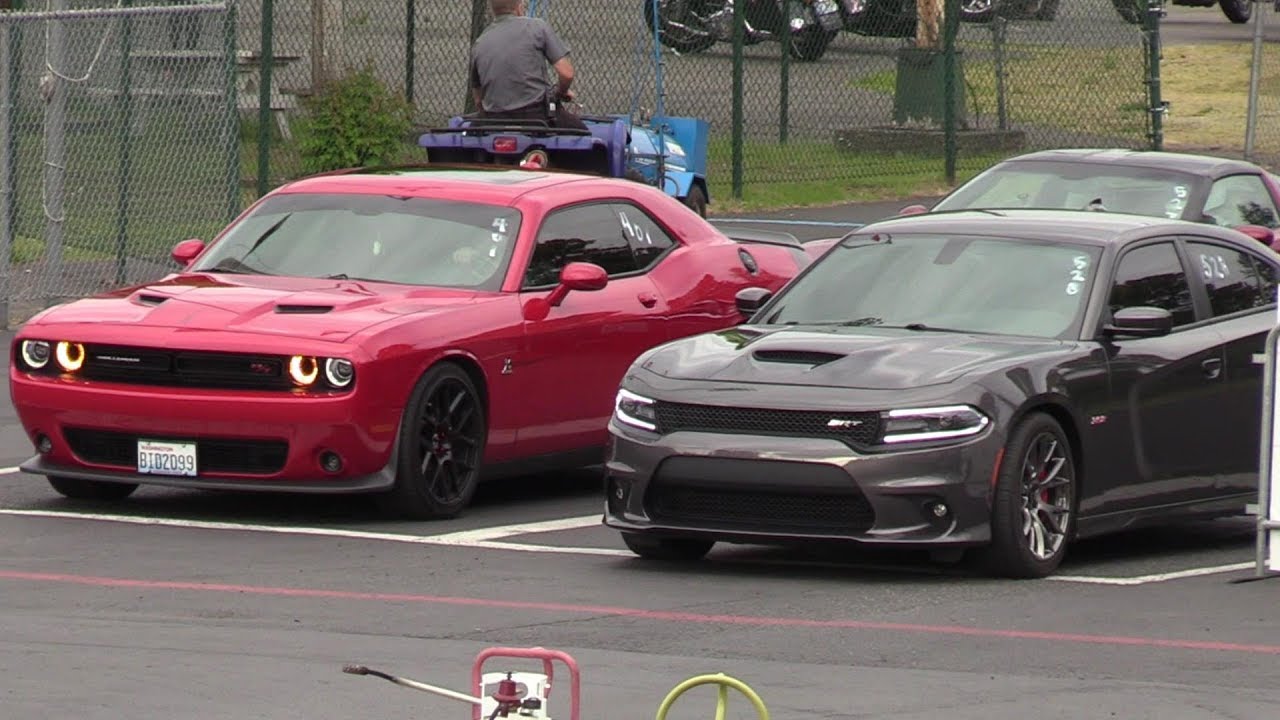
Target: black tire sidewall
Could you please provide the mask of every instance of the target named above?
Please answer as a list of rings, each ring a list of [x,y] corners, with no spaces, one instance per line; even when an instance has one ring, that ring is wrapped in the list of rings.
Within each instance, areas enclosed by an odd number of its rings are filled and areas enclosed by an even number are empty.
[[[139,488],[139,484],[114,483],[53,476],[45,477],[52,488],[57,492],[71,499],[94,500],[103,501],[120,500],[126,498]]]
[[[487,413],[475,384],[467,373],[453,362],[442,362],[432,367],[421,377],[411,393],[402,418],[399,436],[396,481],[395,486],[383,502],[393,504],[395,511],[420,519],[447,519],[459,515],[471,502],[479,483],[479,472],[487,442]],[[474,403],[480,416],[479,422],[482,429],[477,450],[477,466],[459,498],[449,503],[441,503],[426,490],[419,469],[421,462],[417,457],[417,436],[420,432],[420,420],[424,404],[433,392],[445,381],[456,381],[463,384]]]
[[[991,526],[991,544],[984,553],[990,569],[1000,574],[1020,578],[1036,578],[1048,576],[1060,566],[1074,537],[1079,499],[1079,477],[1072,446],[1060,424],[1048,414],[1037,412],[1027,416],[1016,425],[1007,442],[992,499]],[[1022,534],[1022,474],[1023,462],[1032,440],[1045,432],[1051,432],[1066,449],[1071,465],[1073,484],[1071,491],[1072,506],[1063,544],[1051,559],[1041,560],[1033,556]]]

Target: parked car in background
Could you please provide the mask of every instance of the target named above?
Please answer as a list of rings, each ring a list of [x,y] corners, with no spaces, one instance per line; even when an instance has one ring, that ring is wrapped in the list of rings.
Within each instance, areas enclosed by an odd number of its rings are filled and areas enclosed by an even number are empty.
[[[716,543],[785,544],[834,541],[890,547],[972,551],[994,574],[1038,578],[1055,572],[1073,540],[1176,518],[1241,514],[1257,495],[1262,367],[1253,361],[1274,321],[1280,258],[1234,230],[1173,219],[1128,214],[1033,210],[939,212],[882,221],[854,231],[779,292],[754,287],[738,294],[746,324],[664,344],[641,355],[624,375],[611,420],[604,519],[640,557],[669,560],[701,559]]]
[[[182,269],[162,279],[49,308],[27,322],[13,338],[9,379],[13,406],[37,453],[21,468],[46,477],[56,491],[72,498],[121,499],[143,484],[196,488],[322,493],[374,493],[387,512],[413,518],[443,518],[463,511],[481,479],[601,461],[615,389],[629,363],[654,344],[738,323],[735,292],[751,285],[777,290],[810,261],[798,242],[735,242],[669,194],[629,180],[493,167],[429,167],[342,171],[289,183],[260,199],[207,246],[197,239],[180,242],[171,254]]]

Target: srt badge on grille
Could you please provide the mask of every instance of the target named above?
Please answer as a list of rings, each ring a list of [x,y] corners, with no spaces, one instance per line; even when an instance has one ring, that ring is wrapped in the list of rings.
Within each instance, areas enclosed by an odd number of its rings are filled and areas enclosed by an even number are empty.
[[[856,427],[863,423],[859,420],[834,418],[827,421],[827,427],[835,429],[848,429]]]

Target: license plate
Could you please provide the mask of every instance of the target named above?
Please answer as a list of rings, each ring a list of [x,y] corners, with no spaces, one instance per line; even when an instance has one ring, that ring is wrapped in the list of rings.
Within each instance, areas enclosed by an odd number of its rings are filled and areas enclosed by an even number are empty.
[[[179,443],[151,440],[139,440],[137,444],[137,469],[140,474],[172,475],[179,476],[197,476],[196,454],[196,445],[192,443]]]

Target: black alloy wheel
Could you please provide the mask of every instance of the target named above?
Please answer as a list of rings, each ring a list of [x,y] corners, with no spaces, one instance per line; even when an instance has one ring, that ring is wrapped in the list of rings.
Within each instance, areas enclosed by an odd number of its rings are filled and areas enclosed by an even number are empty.
[[[1018,578],[1041,578],[1055,571],[1065,556],[1067,547],[1074,533],[1078,482],[1072,448],[1059,424],[1046,414],[1034,413],[1020,423],[1010,437],[997,479],[991,517],[992,541],[981,553],[990,570],[1001,575]]]
[[[479,484],[480,468],[487,437],[485,409],[480,394],[468,374],[454,363],[444,362],[428,370],[417,383],[407,404],[400,431],[396,482],[391,491],[377,497],[385,512],[420,520],[445,519],[457,516],[469,505]]]

